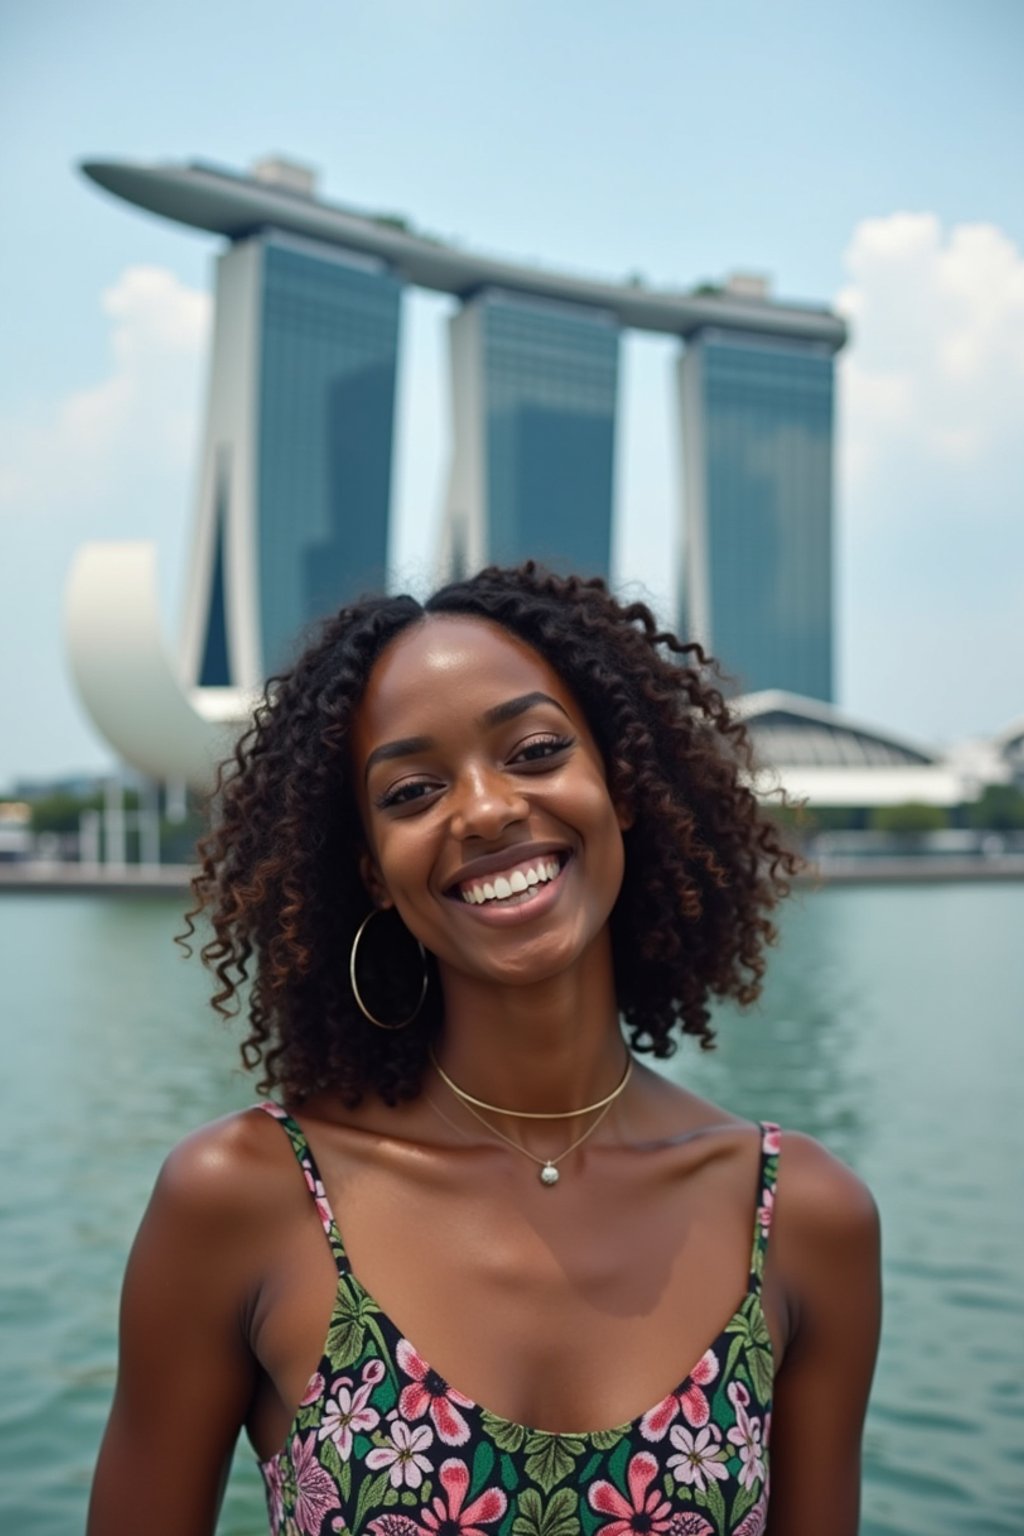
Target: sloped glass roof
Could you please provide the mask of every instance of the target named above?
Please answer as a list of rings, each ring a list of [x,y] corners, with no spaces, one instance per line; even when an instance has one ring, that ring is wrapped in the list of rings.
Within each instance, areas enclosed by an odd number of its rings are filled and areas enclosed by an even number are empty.
[[[747,728],[753,742],[757,759],[766,765],[798,767],[861,768],[879,766],[927,766],[938,762],[935,757],[878,734],[833,723],[812,720],[778,708],[755,716],[747,721]]]

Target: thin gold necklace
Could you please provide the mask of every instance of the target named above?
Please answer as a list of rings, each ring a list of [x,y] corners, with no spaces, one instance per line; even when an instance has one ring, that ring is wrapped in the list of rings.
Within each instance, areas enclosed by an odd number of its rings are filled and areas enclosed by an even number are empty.
[[[576,1118],[610,1106],[624,1091],[630,1079],[634,1063],[633,1057],[627,1052],[627,1063],[620,1081],[609,1094],[589,1105],[561,1112],[538,1112],[516,1111],[494,1105],[476,1098],[457,1085],[446,1073],[440,1065],[431,1046],[430,1059],[440,1078],[466,1107],[515,1118],[522,1118],[534,1120],[564,1120]]]
[[[546,1187],[552,1187],[559,1181],[560,1175],[557,1165],[594,1133],[612,1108],[612,1101],[606,1101],[590,1126],[556,1157],[545,1159],[537,1156],[517,1143],[494,1126],[469,1102],[465,1102],[465,1108],[493,1135],[540,1166],[539,1180]],[[430,1101],[435,1110],[449,1125],[453,1124],[437,1105]]]

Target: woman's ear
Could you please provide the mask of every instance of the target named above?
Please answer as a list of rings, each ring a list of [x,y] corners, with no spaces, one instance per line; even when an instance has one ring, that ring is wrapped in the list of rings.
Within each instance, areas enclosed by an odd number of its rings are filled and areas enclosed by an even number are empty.
[[[620,831],[624,832],[629,831],[634,826],[636,818],[634,809],[631,803],[618,797],[613,803],[616,817]]]
[[[359,870],[360,876],[374,906],[379,910],[390,909],[394,904],[385,884],[377,862],[367,850],[359,856]]]

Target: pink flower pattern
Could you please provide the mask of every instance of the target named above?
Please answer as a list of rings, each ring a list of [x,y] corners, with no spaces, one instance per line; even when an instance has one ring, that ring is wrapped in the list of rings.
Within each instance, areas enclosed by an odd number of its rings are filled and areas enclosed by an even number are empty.
[[[403,1372],[414,1379],[402,1391],[399,1401],[399,1411],[407,1420],[416,1420],[428,1412],[440,1439],[447,1445],[458,1446],[466,1443],[469,1438],[469,1426],[464,1416],[458,1411],[459,1407],[473,1408],[472,1400],[455,1390],[426,1364],[408,1341],[403,1338],[398,1343],[395,1351],[397,1360]]]
[[[710,1415],[710,1405],[703,1388],[714,1382],[719,1373],[720,1365],[714,1349],[708,1349],[693,1369],[680,1389],[667,1397],[658,1405],[642,1417],[640,1429],[645,1439],[653,1442],[663,1440],[671,1425],[681,1413],[692,1427],[699,1428],[707,1423]]]
[[[767,1476],[761,1441],[761,1425],[759,1417],[746,1413],[751,1397],[743,1383],[737,1380],[728,1384],[727,1393],[736,1413],[736,1423],[727,1430],[727,1439],[738,1447],[741,1463],[739,1474],[740,1485],[746,1489],[752,1488],[756,1482],[764,1482]]]
[[[373,1470],[388,1468],[391,1485],[396,1488],[404,1486],[415,1489],[422,1485],[424,1474],[431,1471],[432,1463],[425,1453],[435,1438],[427,1424],[412,1428],[403,1420],[397,1418],[391,1428],[391,1445],[374,1447],[366,1456],[366,1465]]]
[[[693,1485],[703,1492],[709,1479],[726,1480],[728,1473],[722,1443],[722,1433],[716,1424],[709,1424],[694,1433],[680,1425],[674,1425],[670,1433],[670,1441],[677,1454],[668,1458],[666,1466],[680,1484]]]
[[[315,1458],[316,1436],[311,1435],[304,1441],[297,1435],[292,1441],[291,1460],[295,1475],[296,1491],[294,1514],[295,1521],[303,1536],[319,1536],[325,1516],[340,1505],[338,1490],[334,1480]]]
[[[469,1467],[459,1459],[451,1458],[442,1463],[438,1476],[446,1499],[435,1496],[428,1507],[423,1509],[421,1517],[424,1528],[429,1532],[452,1536],[457,1532],[462,1536],[488,1536],[481,1526],[497,1521],[504,1515],[508,1503],[506,1494],[498,1487],[487,1488],[467,1506],[463,1508],[470,1481]]]
[[[352,1378],[343,1375],[335,1380],[333,1396],[329,1397],[322,1422],[317,1432],[318,1440],[330,1438],[336,1445],[342,1460],[347,1460],[351,1456],[355,1432],[373,1430],[380,1421],[380,1413],[367,1405],[372,1389],[385,1376],[385,1367],[380,1360],[370,1360],[363,1368],[361,1385],[353,1391]]]
[[[272,1536],[509,1536],[521,1511],[533,1522],[557,1507],[556,1524],[567,1515],[566,1492],[578,1500],[584,1528],[598,1536],[763,1536],[768,1516],[768,1453],[772,1404],[759,1288],[772,1222],[779,1153],[778,1127],[762,1127],[762,1150],[748,1292],[728,1323],[673,1392],[629,1425],[600,1435],[547,1436],[488,1413],[437,1373],[352,1276],[322,1182],[300,1128],[275,1106],[266,1105],[290,1137],[339,1267],[339,1284],[327,1347],[303,1394],[284,1450],[262,1464]]]
[[[631,1458],[627,1473],[628,1498],[609,1481],[600,1479],[592,1483],[588,1491],[588,1502],[596,1512],[612,1516],[611,1520],[599,1528],[599,1536],[648,1536],[658,1536],[671,1526],[672,1507],[659,1488],[649,1488],[658,1476],[659,1466],[657,1458],[649,1451],[640,1451]]]

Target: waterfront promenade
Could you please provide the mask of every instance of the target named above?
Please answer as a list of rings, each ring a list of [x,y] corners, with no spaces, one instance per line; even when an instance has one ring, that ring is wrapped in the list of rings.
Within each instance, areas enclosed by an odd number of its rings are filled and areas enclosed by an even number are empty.
[[[1024,852],[989,854],[903,854],[863,856],[831,853],[811,862],[798,878],[798,884],[816,886],[995,881],[1024,881]],[[193,870],[188,865],[172,864],[156,866],[130,865],[114,869],[72,862],[24,861],[0,864],[0,892],[64,892],[147,895],[187,895]]]

